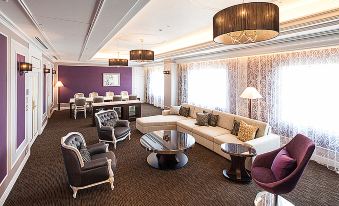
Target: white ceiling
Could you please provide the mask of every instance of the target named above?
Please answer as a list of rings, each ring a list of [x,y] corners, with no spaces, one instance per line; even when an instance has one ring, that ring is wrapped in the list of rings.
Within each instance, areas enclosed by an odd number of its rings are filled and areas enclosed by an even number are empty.
[[[156,56],[168,52],[212,41],[212,18],[217,11],[236,4],[242,3],[243,0],[118,0],[9,0],[8,2],[0,0],[0,13],[8,18],[32,39],[37,36],[46,44],[49,49],[45,51],[52,56],[57,56],[61,62],[107,62],[107,58],[118,57],[129,58],[129,50],[140,48],[151,49],[155,51]],[[278,4],[280,8],[280,20],[283,22],[325,11],[339,8],[339,0],[258,0],[262,1],[268,1]],[[140,39],[145,41],[141,44]]]
[[[120,57],[128,58],[128,54],[129,50],[142,47],[139,39],[144,39],[143,49],[151,49],[155,51],[155,55],[187,47],[212,41],[212,19],[215,13],[224,8],[244,2],[241,0],[183,0],[152,0],[132,19],[94,56],[93,60],[106,59],[110,57],[117,57],[118,53]],[[278,4],[280,8],[280,21],[285,22],[294,19],[337,8],[339,8],[339,0],[271,0],[271,2]],[[268,1],[266,0],[258,0],[261,1]]]
[[[127,0],[123,1],[115,0],[12,0],[7,2],[0,0],[0,11],[7,17],[25,33],[33,39],[37,36],[46,44],[49,49],[45,51],[53,56],[57,56],[62,61],[85,61],[92,57],[107,41],[115,35],[117,31],[129,21],[149,0]]]

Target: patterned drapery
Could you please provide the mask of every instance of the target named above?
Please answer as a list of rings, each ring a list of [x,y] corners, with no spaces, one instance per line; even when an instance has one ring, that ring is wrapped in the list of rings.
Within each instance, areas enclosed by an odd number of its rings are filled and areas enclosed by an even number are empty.
[[[339,75],[339,48],[330,48],[326,49],[322,49],[292,52],[258,56],[245,57],[219,60],[217,65],[227,69],[228,91],[228,100],[227,105],[221,105],[221,107],[228,107],[228,111],[232,113],[244,116],[248,116],[248,109],[247,100],[240,98],[240,95],[246,87],[251,86],[256,88],[263,97],[262,99],[253,101],[252,118],[267,122],[272,126],[272,131],[282,136],[285,142],[298,133],[302,133],[314,140],[316,146],[316,150],[313,159],[326,165],[331,169],[339,172],[339,128],[330,122],[336,122],[339,115],[339,109],[331,103],[339,101],[338,95],[326,95],[330,93],[336,94],[339,83],[330,77]],[[207,64],[205,62],[194,62],[196,63],[178,64],[178,79],[179,103],[187,102],[187,85],[189,85],[189,69],[195,69]],[[216,66],[216,61],[210,61],[210,65]],[[286,115],[292,111],[296,114]],[[312,96],[309,90],[312,89]]]
[[[164,108],[164,76],[163,72],[164,70],[163,66],[152,66],[154,67],[149,67],[145,68],[146,85],[145,96],[146,102],[152,104],[157,107]]]

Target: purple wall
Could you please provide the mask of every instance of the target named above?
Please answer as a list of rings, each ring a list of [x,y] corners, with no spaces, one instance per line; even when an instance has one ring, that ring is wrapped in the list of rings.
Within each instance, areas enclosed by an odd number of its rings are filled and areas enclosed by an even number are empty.
[[[68,103],[69,99],[73,97],[75,93],[80,92],[84,93],[86,97],[92,92],[97,92],[104,97],[106,91],[112,91],[117,94],[123,91],[128,91],[130,95],[132,91],[132,67],[106,67],[84,66],[62,66],[62,65],[58,67],[58,76],[59,80],[64,84],[60,91],[61,95],[60,100],[61,103]],[[120,87],[103,87],[103,73],[120,73]]]
[[[17,148],[19,147],[24,140],[25,138],[25,74],[20,74],[19,70],[17,76]],[[25,62],[25,56],[18,54],[17,55],[17,62]]]
[[[0,112],[0,166],[0,182],[3,180],[7,173],[7,37],[6,37],[1,34],[0,35]]]

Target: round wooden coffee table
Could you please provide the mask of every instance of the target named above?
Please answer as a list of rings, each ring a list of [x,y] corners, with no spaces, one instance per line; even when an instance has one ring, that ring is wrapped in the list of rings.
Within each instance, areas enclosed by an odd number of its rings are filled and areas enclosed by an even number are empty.
[[[195,141],[194,137],[188,134],[173,130],[162,130],[148,133],[142,136],[140,140],[141,145],[149,151],[153,152],[147,157],[148,164],[154,168],[165,170],[177,169],[182,167],[186,165],[188,161],[187,157],[184,153],[194,145]]]
[[[221,150],[226,153],[230,155],[231,159],[231,166],[229,170],[225,169],[223,171],[223,175],[228,179],[234,181],[246,183],[250,182],[252,178],[251,177],[250,172],[246,170],[245,165],[245,161],[247,157],[252,157],[256,155],[256,150],[253,148],[245,145],[239,144],[227,143],[225,143],[221,145]]]

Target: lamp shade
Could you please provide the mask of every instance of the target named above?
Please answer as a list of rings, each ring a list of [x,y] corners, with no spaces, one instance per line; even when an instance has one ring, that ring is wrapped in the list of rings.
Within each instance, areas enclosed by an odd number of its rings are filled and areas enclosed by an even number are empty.
[[[154,51],[150,50],[131,50],[130,53],[130,59],[131,61],[144,62],[149,62],[154,61]]]
[[[59,81],[54,85],[57,87],[64,87],[63,83],[60,81]]]
[[[128,66],[128,59],[112,58],[113,59],[109,59],[109,66]]]
[[[19,71],[23,73],[25,72],[32,71],[32,64],[24,62],[19,62],[18,65]]]
[[[266,40],[271,39],[279,35],[279,7],[273,3],[261,2],[252,2],[232,6],[224,9],[215,14],[213,18],[213,40],[218,43],[229,44],[242,44],[258,42]]]
[[[258,92],[256,88],[252,87],[247,87],[240,96],[241,98],[252,99],[257,99],[262,98],[262,97],[259,92]]]

